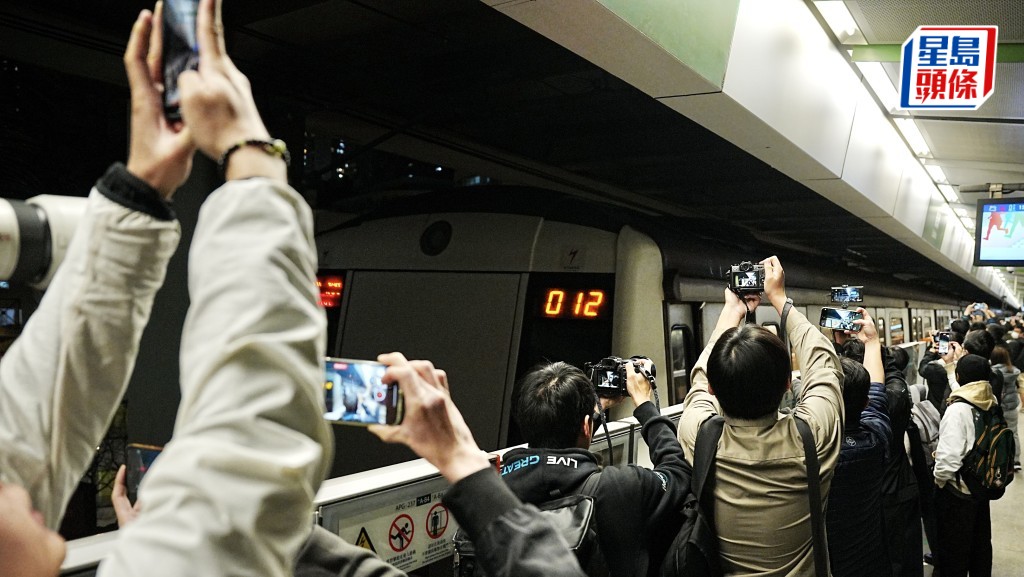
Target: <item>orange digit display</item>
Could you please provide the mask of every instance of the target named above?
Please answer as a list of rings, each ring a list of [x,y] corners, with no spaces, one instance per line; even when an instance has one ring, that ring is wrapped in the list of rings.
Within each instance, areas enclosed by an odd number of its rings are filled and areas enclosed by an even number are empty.
[[[325,308],[335,308],[339,307],[343,288],[343,278],[334,276],[318,276],[316,283],[320,293],[320,304]]]
[[[600,309],[600,307],[604,300],[604,291],[596,290],[588,291],[588,296],[589,298],[584,308],[583,316],[590,317],[597,317]]]
[[[564,291],[560,289],[548,289],[544,312],[545,316],[556,317],[560,315],[562,311],[562,307],[565,295]]]
[[[605,301],[605,291],[598,289],[586,289],[571,291],[567,291],[563,289],[547,289],[543,307],[543,316],[551,318],[601,318],[603,314],[603,305]],[[571,297],[572,307],[564,306],[567,296]]]

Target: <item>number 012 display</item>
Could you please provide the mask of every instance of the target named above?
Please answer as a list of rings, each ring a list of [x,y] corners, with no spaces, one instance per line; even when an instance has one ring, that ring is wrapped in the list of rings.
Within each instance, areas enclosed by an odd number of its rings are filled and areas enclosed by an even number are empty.
[[[592,289],[568,290],[556,288],[546,289],[542,304],[541,316],[551,318],[597,319],[605,317],[604,305],[606,300],[604,290]]]

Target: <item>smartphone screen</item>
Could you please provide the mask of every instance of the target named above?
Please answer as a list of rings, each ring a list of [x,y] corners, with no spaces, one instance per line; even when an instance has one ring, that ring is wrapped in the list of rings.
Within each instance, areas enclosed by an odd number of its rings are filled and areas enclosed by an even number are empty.
[[[836,330],[848,330],[854,332],[860,331],[860,325],[854,323],[853,321],[864,318],[859,312],[852,310],[823,307],[819,321],[819,325],[825,328]]]
[[[152,465],[162,450],[161,447],[139,444],[129,444],[126,448],[126,483],[129,500],[133,503],[137,500],[138,494],[138,488],[143,477]]]
[[[862,290],[863,286],[843,286],[839,287],[831,287],[831,301],[838,303],[858,303],[863,302]]]
[[[382,380],[386,369],[385,365],[371,361],[334,358],[328,357],[325,361],[325,372],[324,389],[326,408],[325,419],[337,423],[357,425],[384,424],[399,424],[402,416],[402,397],[397,383],[385,384]]]
[[[163,72],[164,90],[163,94],[165,116],[170,120],[180,120],[180,96],[178,86],[178,75],[186,70],[194,70],[198,68],[199,57],[196,30],[196,17],[198,6],[198,0],[164,0],[162,29],[163,41]]]
[[[951,334],[948,332],[940,332],[935,335],[936,347],[936,352],[940,355],[944,355],[948,353],[951,339]]]

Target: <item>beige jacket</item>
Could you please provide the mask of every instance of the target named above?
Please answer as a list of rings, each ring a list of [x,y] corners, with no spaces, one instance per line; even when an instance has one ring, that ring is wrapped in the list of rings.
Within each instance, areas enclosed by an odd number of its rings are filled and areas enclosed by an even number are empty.
[[[723,570],[728,575],[786,576],[813,575],[814,567],[806,472],[802,442],[793,417],[772,414],[759,419],[750,420],[725,417],[726,422],[718,448],[716,464],[715,515]],[[791,310],[787,320],[787,333],[791,347],[802,370],[802,389],[794,412],[808,423],[815,437],[821,471],[821,493],[827,496],[839,453],[844,419],[841,389],[842,372],[832,344],[799,311]],[[692,462],[696,436],[700,423],[720,410],[716,399],[708,390],[706,367],[710,353],[718,337],[716,333],[700,356],[692,373],[692,387],[685,400],[679,435],[687,458]]]
[[[292,575],[293,562],[312,525],[312,500],[330,461],[332,436],[323,416],[322,376],[326,323],[315,286],[316,259],[311,210],[292,188],[261,178],[229,182],[210,195],[203,205],[189,252],[190,307],[181,338],[181,399],[173,437],[140,486],[141,515],[120,533],[116,546],[100,566],[98,575],[159,577],[251,575],[285,577]],[[24,485],[51,527],[58,524],[68,498],[90,461],[128,382],[144,326],[180,234],[177,221],[157,219],[107,199],[95,189],[63,263],[36,313],[0,365],[0,481]]]
[[[947,400],[947,407],[941,420],[933,470],[935,481],[939,487],[944,487],[949,483],[962,494],[970,494],[970,490],[962,480],[957,480],[956,475],[963,463],[963,459],[973,446],[976,436],[972,407],[976,407],[983,411],[987,411],[997,404],[988,381],[976,381],[955,389]],[[956,402],[958,398],[967,402]]]

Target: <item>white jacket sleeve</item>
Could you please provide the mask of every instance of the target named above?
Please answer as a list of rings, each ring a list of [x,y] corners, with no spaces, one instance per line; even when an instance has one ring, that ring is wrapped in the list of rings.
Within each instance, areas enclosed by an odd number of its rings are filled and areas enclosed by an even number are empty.
[[[265,179],[228,182],[209,197],[202,208],[190,251],[189,272],[190,308],[182,335],[181,370],[182,399],[172,439],[139,487],[143,511],[133,524],[124,529],[114,552],[101,565],[99,574],[120,576],[245,575],[290,576],[296,554],[312,527],[312,500],[329,464],[332,435],[323,417],[322,364],[325,347],[325,321],[315,285],[316,262],[310,209],[290,187]]]
[[[69,245],[65,259],[25,329],[0,362],[0,481],[19,484],[29,491],[34,504],[52,529],[59,526],[67,501],[85,473],[125,391],[133,369],[143,329],[147,323],[155,294],[163,283],[167,263],[180,238],[179,225],[164,205],[161,219],[110,200],[111,188],[123,188],[128,177],[122,166],[114,166],[90,194],[85,213]],[[112,174],[120,182],[111,183]]]
[[[961,402],[949,404],[940,422],[939,437],[935,454],[935,462],[933,472],[936,484],[943,488],[947,482],[955,482],[955,476],[961,467],[964,458],[972,447],[975,437],[974,423],[971,405]],[[963,492],[969,492],[962,483],[958,488]]]

